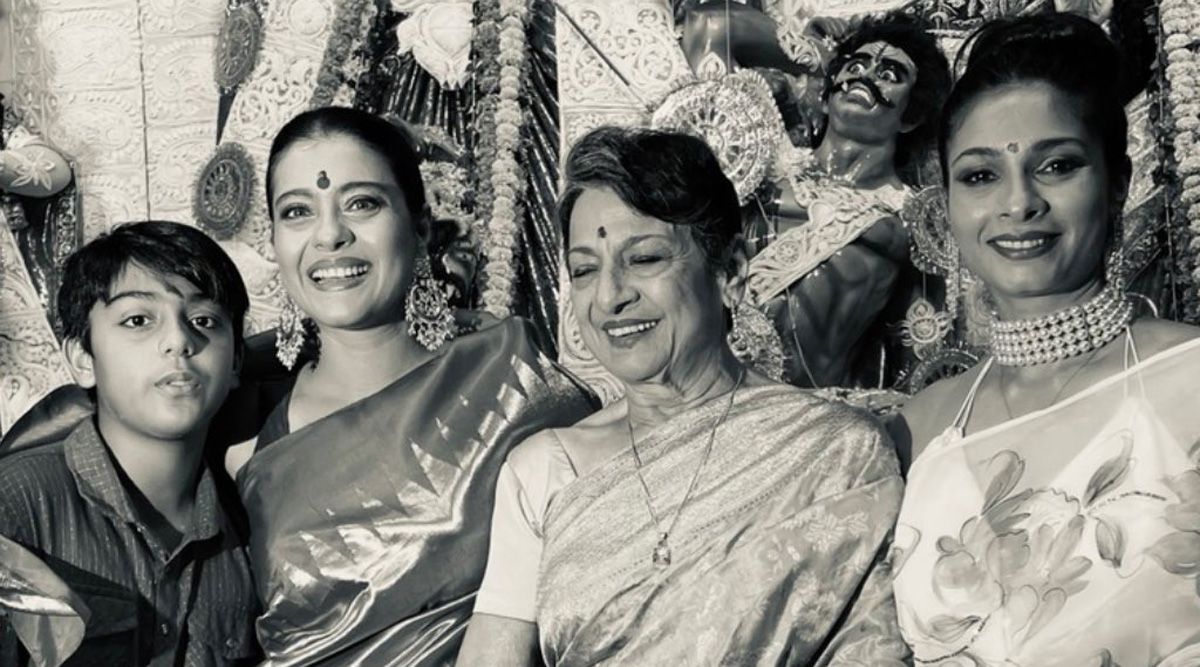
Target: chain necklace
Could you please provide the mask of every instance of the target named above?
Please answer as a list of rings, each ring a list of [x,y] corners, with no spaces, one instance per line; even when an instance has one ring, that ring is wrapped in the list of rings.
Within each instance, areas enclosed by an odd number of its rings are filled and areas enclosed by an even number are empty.
[[[1077,367],[1060,387],[1050,401],[1044,407],[1038,409],[1045,409],[1056,404],[1067,388],[1086,367],[1092,362],[1101,348],[1098,347],[1093,349],[1084,362]],[[1005,375],[1007,371],[1006,367],[1001,364],[1000,371],[1000,385],[999,389],[1008,418],[1011,420],[1015,418],[1008,399],[1006,388],[1008,385]]]
[[[659,534],[659,538],[652,554],[652,562],[656,567],[665,568],[671,564],[672,554],[668,541],[695,487],[701,472],[711,454],[717,430],[731,411],[737,391],[745,378],[746,370],[742,368],[723,412],[714,425],[711,432],[701,460],[693,475],[682,500],[676,510],[669,526],[664,530],[653,505],[651,494],[642,472],[643,465],[634,436],[632,422],[628,417],[626,421],[633,455],[635,462],[635,472],[641,485],[648,511]]]

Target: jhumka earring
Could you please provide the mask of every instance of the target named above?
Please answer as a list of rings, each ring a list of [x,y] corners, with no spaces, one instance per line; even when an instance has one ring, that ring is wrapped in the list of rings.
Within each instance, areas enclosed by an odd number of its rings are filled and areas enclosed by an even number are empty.
[[[285,292],[283,298],[284,303],[277,320],[275,345],[277,358],[284,367],[290,371],[294,366],[304,343],[305,333],[305,328],[301,311],[294,301]]]
[[[405,317],[408,322],[408,333],[420,344],[431,352],[438,350],[444,344],[455,337],[457,330],[450,302],[456,291],[453,286],[437,279],[432,275],[431,264],[428,255],[422,255],[416,259],[415,272],[405,305]]]
[[[732,312],[732,327],[727,336],[727,341],[735,356],[759,372],[776,381],[782,381],[784,369],[784,356],[780,337],[773,324],[763,312],[742,300]]]

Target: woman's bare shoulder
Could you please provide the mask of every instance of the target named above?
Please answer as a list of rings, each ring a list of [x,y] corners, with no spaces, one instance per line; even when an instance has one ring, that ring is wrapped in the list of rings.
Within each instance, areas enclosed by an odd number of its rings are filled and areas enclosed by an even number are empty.
[[[236,480],[238,472],[244,467],[254,453],[257,443],[257,436],[238,444],[229,447],[225,455],[224,461],[226,470],[232,479]]]
[[[905,429],[908,448],[908,457],[902,453],[901,459],[905,463],[915,459],[933,439],[943,432],[952,422],[962,404],[970,384],[978,375],[982,368],[978,364],[962,374],[940,380],[918,392],[906,402],[900,413],[900,423],[892,432],[897,444],[902,446],[901,437],[896,434],[896,430]]]
[[[1143,359],[1163,351],[1190,341],[1200,337],[1200,327],[1164,319],[1146,317],[1136,321],[1132,327],[1133,336],[1139,355]]]

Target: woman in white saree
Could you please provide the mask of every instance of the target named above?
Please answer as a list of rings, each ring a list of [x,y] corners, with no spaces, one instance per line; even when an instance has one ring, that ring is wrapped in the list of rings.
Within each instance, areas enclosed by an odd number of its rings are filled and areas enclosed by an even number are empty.
[[[964,667],[1142,666],[1177,667],[1200,664],[1200,410],[1196,402],[1200,346],[1196,328],[1139,316],[1120,282],[1119,217],[1129,178],[1121,54],[1100,29],[1086,20],[1064,15],[1014,20],[987,26],[972,42],[968,67],[946,103],[940,144],[950,226],[964,266],[985,284],[997,317],[991,333],[992,355],[966,374],[936,384],[913,399],[904,411],[905,439],[914,453],[893,550],[896,601],[902,630],[919,664]]]

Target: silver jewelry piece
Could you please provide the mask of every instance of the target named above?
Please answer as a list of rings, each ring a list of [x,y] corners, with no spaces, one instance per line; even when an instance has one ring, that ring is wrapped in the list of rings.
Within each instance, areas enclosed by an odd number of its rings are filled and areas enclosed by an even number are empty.
[[[408,325],[408,333],[427,350],[434,352],[456,336],[458,332],[450,303],[455,293],[455,288],[433,276],[430,261],[427,255],[422,255],[416,259],[414,275],[405,306],[405,314]]]
[[[629,433],[631,448],[635,462],[635,472],[641,485],[649,514],[658,532],[659,538],[652,553],[652,563],[659,568],[664,568],[670,565],[672,560],[672,553],[668,540],[670,535],[674,530],[683,510],[695,487],[701,472],[710,456],[713,446],[717,429],[723,424],[732,408],[736,394],[746,375],[746,371],[743,367],[729,396],[729,400],[724,411],[715,423],[711,432],[701,460],[694,473],[683,497],[668,528],[664,531],[653,506],[652,497],[642,472],[643,463],[638,452],[631,420],[627,417],[626,422]]]

